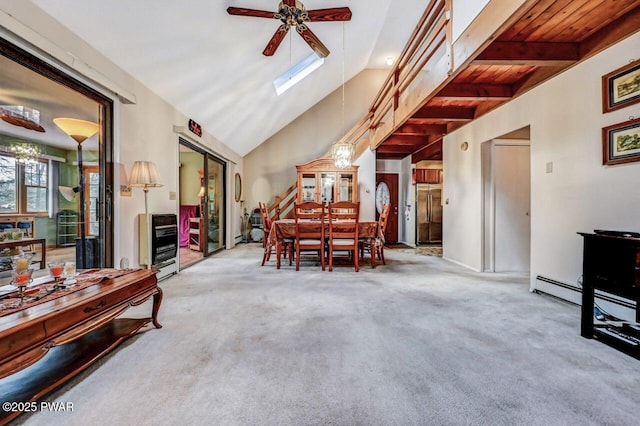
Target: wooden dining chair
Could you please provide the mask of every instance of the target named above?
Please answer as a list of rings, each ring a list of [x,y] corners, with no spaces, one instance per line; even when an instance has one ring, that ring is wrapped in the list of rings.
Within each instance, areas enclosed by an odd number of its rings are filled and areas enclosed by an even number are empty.
[[[264,251],[261,266],[264,266],[265,262],[269,261],[272,253],[277,255],[277,267],[280,268],[282,254],[286,258],[289,254],[289,264],[292,265],[293,249],[293,240],[288,240],[278,241],[277,239],[274,241],[270,240],[269,235],[271,231],[271,225],[273,220],[278,220],[278,215],[275,219],[269,218],[268,209],[264,203],[260,202],[258,203],[262,222],[264,235],[263,240],[263,245]]]
[[[301,257],[301,252],[313,251],[318,253],[322,270],[325,271],[325,214],[323,205],[315,202],[303,202],[301,203],[294,203],[295,229],[295,244],[296,271],[300,270],[299,269]]]
[[[268,215],[268,211],[265,204],[262,202],[258,202],[258,206],[260,211],[263,233],[264,233],[262,241],[264,249],[267,245],[268,236],[270,231],[271,223],[272,222]]]
[[[359,269],[359,245],[358,234],[359,212],[359,202],[355,203],[346,201],[329,203],[328,207],[329,215],[329,238],[328,242],[329,260],[329,271],[332,271],[334,256],[334,252],[348,252],[349,259],[352,259],[356,273]]]
[[[385,266],[386,264],[384,257],[385,229],[386,231],[387,221],[390,209],[390,203],[385,203],[382,207],[380,214],[379,213],[377,228],[375,237],[366,238],[360,240],[360,251],[362,258],[367,253],[369,253],[371,257],[371,262],[372,268],[375,268],[375,258],[380,259]]]

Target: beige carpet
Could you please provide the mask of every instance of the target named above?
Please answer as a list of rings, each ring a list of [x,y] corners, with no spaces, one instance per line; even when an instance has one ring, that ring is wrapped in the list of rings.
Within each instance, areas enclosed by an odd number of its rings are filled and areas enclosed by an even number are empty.
[[[73,412],[38,412],[17,421],[29,425],[543,425],[637,425],[640,378],[639,361],[596,341],[579,336],[580,311],[577,306],[528,292],[529,280],[526,274],[486,274],[473,272],[434,256],[422,256],[396,250],[385,250],[387,265],[373,269],[365,263],[357,274],[348,265],[326,273],[313,263],[306,262],[299,273],[287,264],[277,271],[272,262],[260,268],[262,249],[258,244],[246,244],[206,259],[161,284],[165,295],[159,318],[164,327],[139,334],[78,378],[43,400],[73,403]],[[148,315],[147,303],[134,311]]]

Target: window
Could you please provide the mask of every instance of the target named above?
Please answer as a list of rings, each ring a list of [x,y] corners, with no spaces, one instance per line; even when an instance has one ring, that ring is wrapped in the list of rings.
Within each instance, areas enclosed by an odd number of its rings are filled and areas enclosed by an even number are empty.
[[[7,155],[0,155],[0,213],[43,213],[48,211],[48,199],[47,195],[48,179],[48,170],[49,166],[47,160],[38,160],[24,164],[19,163],[14,156]]]
[[[0,213],[15,213],[17,204],[17,190],[16,167],[16,162],[14,157],[4,155],[0,155]]]
[[[25,189],[24,193],[26,202],[26,208],[25,212],[33,213],[38,212],[47,212],[48,208],[47,203],[48,169],[48,163],[43,161],[37,161],[37,162],[24,165],[24,185]]]

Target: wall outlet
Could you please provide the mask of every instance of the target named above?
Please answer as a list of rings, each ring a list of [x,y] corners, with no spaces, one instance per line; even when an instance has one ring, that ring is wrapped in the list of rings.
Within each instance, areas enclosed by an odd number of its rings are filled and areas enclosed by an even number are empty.
[[[553,162],[547,162],[546,165],[546,173],[552,173],[553,171]]]
[[[170,191],[169,194],[169,200],[176,200],[176,192],[174,191]]]

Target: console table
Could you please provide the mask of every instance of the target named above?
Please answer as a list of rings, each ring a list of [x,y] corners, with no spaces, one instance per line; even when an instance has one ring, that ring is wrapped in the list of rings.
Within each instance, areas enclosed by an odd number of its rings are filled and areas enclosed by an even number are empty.
[[[162,299],[162,292],[158,285],[154,270],[141,269],[103,280],[97,283],[55,298],[0,317],[0,398],[2,402],[24,402],[35,401],[85,369],[149,323],[160,329],[157,317]],[[153,297],[151,317],[143,318],[116,318],[131,306],[139,305]],[[6,412],[0,408],[0,424],[5,424],[20,414],[20,412]]]

